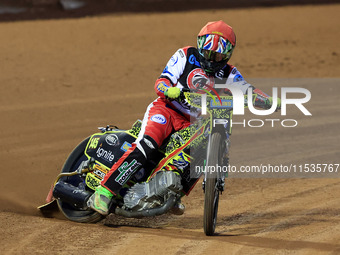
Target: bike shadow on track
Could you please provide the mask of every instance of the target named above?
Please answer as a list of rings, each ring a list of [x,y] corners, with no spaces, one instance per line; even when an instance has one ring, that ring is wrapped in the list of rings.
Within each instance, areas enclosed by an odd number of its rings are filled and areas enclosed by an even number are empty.
[[[196,216],[187,216],[189,215],[177,216],[169,213],[167,214],[153,217],[137,218],[126,218],[119,216],[113,214],[108,216],[103,222],[105,226],[114,228],[125,227],[150,228],[153,229],[177,228],[180,229],[189,229],[198,230],[202,229],[203,221],[202,217]]]

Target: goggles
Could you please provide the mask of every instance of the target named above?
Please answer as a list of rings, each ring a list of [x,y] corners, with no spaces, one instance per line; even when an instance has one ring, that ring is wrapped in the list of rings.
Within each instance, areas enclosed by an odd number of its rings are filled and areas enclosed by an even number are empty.
[[[218,52],[211,50],[202,50],[203,55],[206,60],[216,62],[220,62],[227,59],[227,54],[218,53]]]

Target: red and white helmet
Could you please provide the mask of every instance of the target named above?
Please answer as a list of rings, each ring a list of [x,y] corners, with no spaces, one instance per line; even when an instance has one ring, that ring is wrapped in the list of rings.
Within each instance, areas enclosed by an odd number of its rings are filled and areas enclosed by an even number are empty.
[[[224,67],[230,59],[236,44],[236,36],[232,28],[221,20],[220,21],[208,22],[201,30],[198,35],[197,40],[197,47],[201,57],[200,57],[202,68],[209,74],[214,74]]]

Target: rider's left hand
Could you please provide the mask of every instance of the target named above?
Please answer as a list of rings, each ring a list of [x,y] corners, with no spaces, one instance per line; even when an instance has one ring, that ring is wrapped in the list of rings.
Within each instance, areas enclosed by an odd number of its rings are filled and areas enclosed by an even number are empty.
[[[164,93],[164,94],[167,98],[174,99],[178,99],[180,97],[181,93],[181,89],[177,87],[169,87]]]

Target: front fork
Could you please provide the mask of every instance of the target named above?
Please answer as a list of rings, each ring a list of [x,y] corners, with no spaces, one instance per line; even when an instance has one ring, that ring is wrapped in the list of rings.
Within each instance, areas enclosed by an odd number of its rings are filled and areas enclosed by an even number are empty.
[[[225,179],[228,175],[228,172],[224,173],[222,170],[221,172],[217,172],[217,180],[215,189],[216,188],[222,194],[225,188]],[[225,150],[224,150],[222,162],[223,166],[228,166],[229,164],[229,151],[230,145],[229,134],[227,134],[227,138],[225,141]],[[204,192],[205,190],[205,185],[207,176],[205,175],[204,174],[204,179],[202,183],[202,186]],[[206,159],[204,162],[204,166],[206,163]]]

